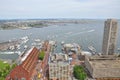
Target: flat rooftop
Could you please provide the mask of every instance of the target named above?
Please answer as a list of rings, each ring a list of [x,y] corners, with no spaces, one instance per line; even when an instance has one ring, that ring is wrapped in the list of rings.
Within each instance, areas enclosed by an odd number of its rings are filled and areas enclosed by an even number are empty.
[[[97,68],[120,68],[120,59],[118,57],[114,56],[109,56],[105,57],[101,56],[93,56],[89,58],[89,61],[92,67]]]
[[[100,61],[96,60],[98,61],[90,61],[90,64],[95,68],[120,68],[120,60],[98,60]]]
[[[70,64],[68,62],[60,61],[58,62],[50,62],[51,65],[56,65],[65,66]]]

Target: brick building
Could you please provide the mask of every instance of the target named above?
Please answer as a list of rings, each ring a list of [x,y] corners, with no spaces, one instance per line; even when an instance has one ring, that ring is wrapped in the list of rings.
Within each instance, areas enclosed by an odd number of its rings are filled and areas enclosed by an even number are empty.
[[[23,55],[22,56],[20,60],[20,63],[22,64],[20,64],[14,68],[6,78],[6,80],[32,80],[33,79],[32,74],[33,74],[33,70],[34,70],[37,64],[39,52],[40,51],[36,48],[34,47],[29,50]]]

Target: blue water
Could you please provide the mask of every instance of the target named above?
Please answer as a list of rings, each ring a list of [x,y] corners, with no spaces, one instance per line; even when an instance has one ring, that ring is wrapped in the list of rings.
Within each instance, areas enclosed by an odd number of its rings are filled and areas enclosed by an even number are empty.
[[[63,41],[66,43],[77,43],[81,46],[83,50],[88,50],[88,46],[91,45],[95,47],[97,51],[97,52],[101,52],[102,42],[103,38],[104,24],[104,20],[87,20],[83,21],[81,20],[82,22],[78,24],[73,24],[59,25],[55,25],[42,28],[33,28],[25,30],[18,29],[6,30],[0,30],[0,42],[2,42],[14,39],[18,39],[27,35],[29,36],[30,40],[29,44],[31,44],[34,39],[38,38],[42,40],[53,40],[57,41],[58,45],[57,52],[60,52],[61,51],[60,46],[60,42]],[[118,33],[117,48],[120,47],[120,29],[119,27]],[[11,59],[16,59],[17,57],[17,55],[13,55],[9,58]],[[0,54],[0,58],[6,58],[6,55],[5,56]],[[120,24],[120,21],[119,22]],[[7,57],[8,58],[10,57]]]

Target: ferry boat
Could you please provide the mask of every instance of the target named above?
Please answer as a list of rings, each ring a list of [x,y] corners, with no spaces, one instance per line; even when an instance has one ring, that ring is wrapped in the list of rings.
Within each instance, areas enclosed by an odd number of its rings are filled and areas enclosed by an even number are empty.
[[[89,46],[88,48],[91,52],[93,55],[97,54],[96,50],[93,46]]]
[[[91,51],[95,51],[96,53],[96,49],[92,46],[88,46],[88,49]]]

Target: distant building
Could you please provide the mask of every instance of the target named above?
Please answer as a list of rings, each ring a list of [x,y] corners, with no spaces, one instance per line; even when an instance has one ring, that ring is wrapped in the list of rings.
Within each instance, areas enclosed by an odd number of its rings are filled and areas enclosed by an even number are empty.
[[[37,64],[38,59],[39,51],[37,48],[33,47],[34,48],[31,48],[28,52],[23,55],[22,54],[21,61],[20,59],[21,64],[15,67],[6,78],[6,80],[33,80],[31,79],[35,76],[32,76],[33,72],[33,71],[35,68],[35,67]]]
[[[104,29],[104,33],[103,37],[104,35],[103,39],[102,52],[103,55],[113,55],[114,53],[116,44],[117,36],[118,29],[117,20],[111,19],[107,19],[109,20],[105,21],[105,22],[104,26],[105,25]]]
[[[55,56],[51,56],[51,58],[49,62],[49,80],[72,80],[71,71],[72,71],[71,67],[72,67],[69,62],[68,60],[67,62],[67,55],[65,54],[56,54]]]
[[[85,59],[85,65],[89,73],[92,77],[93,78],[97,80],[120,80],[120,58],[116,57],[118,56],[109,55],[109,56],[104,57],[106,56],[86,56]]]

